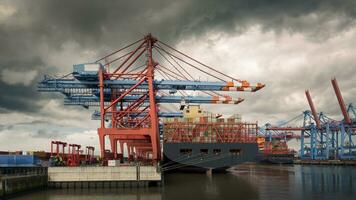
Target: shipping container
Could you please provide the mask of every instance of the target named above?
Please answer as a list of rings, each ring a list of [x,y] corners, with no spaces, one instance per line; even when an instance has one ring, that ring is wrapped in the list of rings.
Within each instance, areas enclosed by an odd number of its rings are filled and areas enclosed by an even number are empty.
[[[121,165],[120,164],[120,160],[108,160],[108,166],[113,167]]]
[[[0,155],[0,166],[35,166],[40,165],[40,161],[36,156],[30,155]]]

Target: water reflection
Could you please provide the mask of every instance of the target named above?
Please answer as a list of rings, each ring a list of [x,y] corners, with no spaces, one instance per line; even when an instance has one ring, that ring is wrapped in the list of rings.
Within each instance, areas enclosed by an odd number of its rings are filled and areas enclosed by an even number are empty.
[[[116,199],[125,200],[162,200],[162,188],[155,187],[153,188],[129,188],[107,189],[75,189],[77,190],[71,189],[61,189],[41,191],[25,195],[14,199],[21,200],[112,200]]]
[[[259,200],[271,199],[275,200],[282,199],[302,199],[306,200],[313,199],[335,199],[342,200],[355,199],[356,167],[334,166],[304,166],[292,165],[288,166],[268,165],[251,165],[241,165],[233,169],[228,174],[213,174],[211,177],[204,174],[194,174],[174,173],[164,175],[165,182],[164,187],[136,188],[103,189],[77,190],[50,190],[37,192],[22,196],[14,199],[29,200],[36,200],[40,199],[49,200],[84,200],[100,199],[143,200],[164,199],[173,200],[177,199],[182,200],[195,199],[193,200],[208,199],[222,199],[227,200],[231,199]]]
[[[313,166],[305,167],[299,166],[297,177],[300,176],[300,179],[296,179],[297,183],[302,185],[302,189],[305,194],[309,194],[316,198],[330,199],[334,199],[339,198],[343,199],[347,197],[352,197],[356,200],[356,196],[353,196],[353,191],[356,189],[355,185],[356,181],[356,167],[321,167]]]
[[[235,175],[247,180],[252,183],[258,188],[259,197],[258,199],[333,199],[356,199],[355,193],[356,173],[356,167],[336,166],[308,166],[292,165],[288,166],[268,165],[244,165],[236,168],[232,173]]]
[[[252,184],[245,180],[237,176],[234,176],[230,174],[213,174],[212,176],[208,176],[204,174],[168,174],[165,178],[166,184],[164,188],[164,199],[174,200],[191,199],[199,200],[202,199],[234,199],[236,200],[238,196],[240,199],[256,199],[258,196],[256,188]]]

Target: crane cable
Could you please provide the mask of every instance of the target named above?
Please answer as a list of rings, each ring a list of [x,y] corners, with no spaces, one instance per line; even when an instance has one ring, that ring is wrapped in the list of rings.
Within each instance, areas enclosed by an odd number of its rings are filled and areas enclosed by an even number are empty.
[[[178,50],[177,50],[169,45],[159,40],[157,41],[162,44],[176,52],[188,58],[197,63],[198,63],[203,66],[213,71],[222,75],[238,82],[242,83],[243,82],[239,79],[234,78],[213,68],[193,58],[189,56]]]

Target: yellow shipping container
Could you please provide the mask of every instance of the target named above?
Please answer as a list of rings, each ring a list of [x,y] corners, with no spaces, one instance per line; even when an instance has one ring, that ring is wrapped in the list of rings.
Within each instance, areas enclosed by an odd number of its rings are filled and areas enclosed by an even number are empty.
[[[184,118],[200,118],[198,117],[202,116],[202,112],[199,105],[188,105],[184,111],[183,116],[184,114]]]

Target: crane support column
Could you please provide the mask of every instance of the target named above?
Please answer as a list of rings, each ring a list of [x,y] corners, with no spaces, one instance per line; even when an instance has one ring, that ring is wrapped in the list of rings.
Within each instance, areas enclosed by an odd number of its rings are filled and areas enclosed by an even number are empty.
[[[154,68],[154,62],[152,56],[152,46],[155,41],[156,40],[150,36],[152,35],[148,35],[148,60],[147,73],[147,77],[149,93],[150,111],[149,111],[151,122],[151,133],[150,135],[151,139],[153,156],[152,160],[160,160],[160,151],[159,134],[158,125],[157,108],[155,100],[155,93],[153,84]]]
[[[98,74],[99,76],[99,81],[100,99],[100,109],[101,121],[101,125],[98,129],[99,140],[100,146],[101,151],[100,152],[101,157],[104,158],[105,156],[105,120],[104,97],[104,76],[102,67],[100,67],[99,70]]]

